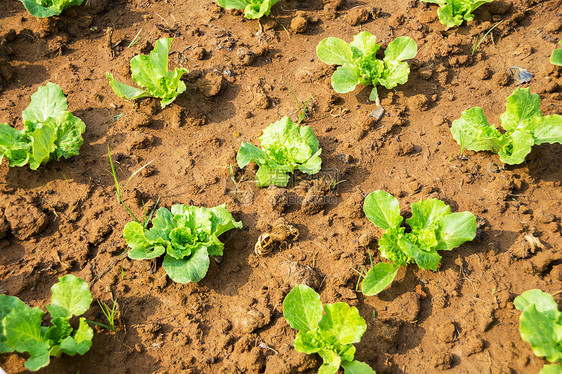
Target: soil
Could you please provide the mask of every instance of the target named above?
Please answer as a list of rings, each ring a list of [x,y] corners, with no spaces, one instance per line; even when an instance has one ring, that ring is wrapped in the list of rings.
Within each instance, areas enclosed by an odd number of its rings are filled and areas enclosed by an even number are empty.
[[[561,70],[547,62],[561,35],[561,0],[519,0],[487,4],[478,9],[474,21],[449,31],[436,20],[436,6],[414,1],[288,0],[278,3],[261,23],[243,19],[240,11],[224,11],[210,0],[91,0],[50,20],[33,19],[18,0],[0,2],[0,120],[21,129],[21,113],[38,87],[52,81],[64,88],[70,110],[88,125],[79,157],[47,164],[36,171],[0,164],[0,293],[17,296],[34,307],[48,304],[51,284],[68,272],[88,281],[95,299],[120,305],[116,333],[97,326],[91,350],[83,356],[54,358],[43,373],[314,373],[321,359],[294,351],[292,344],[295,334],[282,316],[282,300],[294,284],[306,283],[318,290],[324,303],[344,301],[357,307],[368,326],[355,356],[381,373],[537,373],[546,361],[534,356],[529,345],[520,338],[513,298],[528,289],[539,288],[562,299],[560,143],[535,146],[523,165],[506,166],[492,153],[462,152],[449,131],[451,122],[469,107],[482,106],[490,122],[497,124],[507,98],[518,85],[508,70],[520,65],[535,75],[526,86],[540,95],[543,114],[561,113]],[[392,286],[374,298],[355,292],[359,269],[370,266],[369,253],[378,263],[377,239],[382,234],[362,214],[363,195],[380,188],[397,196],[406,215],[412,202],[431,197],[441,198],[456,211],[470,210],[478,216],[478,238],[444,255],[439,272],[423,271],[413,266],[402,268]],[[182,285],[168,280],[160,261],[131,261],[121,231],[131,218],[116,197],[106,147],[110,146],[121,184],[148,161],[151,165],[133,177],[123,197],[135,214],[142,215],[143,204],[150,209],[159,197],[161,206],[183,203],[210,207],[225,203],[245,228],[224,234],[225,253],[200,283]],[[379,121],[369,114],[377,108],[368,98],[370,87],[336,95],[329,83],[334,68],[318,60],[314,49],[321,39],[334,35],[348,41],[361,30],[371,31],[385,45],[402,34],[414,38],[420,48],[407,83],[392,90],[378,89],[385,112]],[[313,127],[322,148],[323,169],[318,178],[297,173],[287,189],[254,187],[255,168],[236,169],[235,155],[243,140],[257,144],[261,129],[285,115],[297,120],[299,113],[295,95],[302,106],[310,98],[303,123]],[[162,111],[150,98],[132,104],[115,96],[104,75],[109,71],[132,85],[127,62],[135,55],[148,52],[157,38],[174,37],[169,64],[188,68],[187,92]],[[255,241],[281,217],[298,229],[298,239],[259,257],[254,253]],[[2,354],[0,365],[8,374],[25,372],[23,355]],[[96,302],[85,316],[92,321],[107,322]],[[503,19],[472,55],[474,42]],[[137,33],[142,39],[130,47]]]

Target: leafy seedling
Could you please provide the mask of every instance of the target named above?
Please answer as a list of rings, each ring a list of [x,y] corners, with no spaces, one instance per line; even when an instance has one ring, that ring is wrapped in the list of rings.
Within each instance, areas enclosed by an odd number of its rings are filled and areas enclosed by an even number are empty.
[[[164,255],[163,266],[168,275],[173,281],[181,283],[198,282],[206,275],[210,263],[209,256],[223,256],[224,244],[217,238],[222,234],[234,228],[242,228],[242,222],[236,221],[227,209],[225,204],[212,208],[188,206],[181,204],[171,206],[171,211],[165,208],[161,208],[157,210],[152,221],[152,228],[148,229],[138,222],[130,222],[125,226],[123,234],[130,248],[128,257],[135,260],[150,259]]]
[[[412,217],[405,220],[409,227],[408,231],[402,226],[403,218],[400,214],[399,201],[385,191],[377,190],[368,195],[365,199],[363,209],[368,219],[376,226],[385,231],[378,243],[382,257],[388,259],[391,263],[378,263],[367,272],[361,285],[362,292],[368,296],[377,294],[386,288],[394,279],[400,267],[414,262],[423,270],[429,269],[436,271],[440,264],[441,257],[436,250],[451,250],[466,242],[474,239],[476,232],[476,218],[472,213],[468,212],[451,213],[449,206],[442,201],[437,199],[421,200],[411,205],[412,211]]]
[[[322,161],[320,155],[319,143],[312,129],[308,126],[301,126],[291,121],[287,116],[265,128],[260,139],[262,149],[243,141],[237,155],[238,167],[243,168],[251,162],[256,162],[259,168],[256,174],[256,183],[258,187],[273,185],[286,187],[290,178],[289,173],[293,173],[295,169],[310,175],[317,174],[320,170]]]
[[[417,45],[411,38],[403,36],[397,38],[389,44],[385,51],[385,56],[383,60],[377,59],[376,54],[381,45],[376,43],[376,37],[365,30],[356,35],[351,43],[347,43],[342,39],[331,37],[321,40],[316,49],[317,55],[324,63],[332,65],[340,65],[331,77],[332,86],[337,93],[345,93],[353,91],[357,85],[373,86],[369,99],[380,105],[378,93],[376,86],[381,85],[388,89],[394,88],[399,84],[406,84],[411,69],[405,60],[415,57],[417,53]]]
[[[92,300],[92,296],[85,281],[70,274],[59,278],[59,282],[51,287],[52,295],[51,304],[46,306],[51,318],[49,326],[42,326],[42,317],[45,312],[38,307],[32,308],[28,306],[17,297],[4,295],[0,295],[0,353],[7,353],[15,351],[23,353],[27,352],[30,356],[24,366],[33,372],[48,365],[50,361],[50,356],[60,357],[62,353],[72,356],[78,353],[83,356],[92,346],[93,331],[84,318],[79,319],[78,329],[74,329],[69,322],[72,317],[84,314],[90,307]]]
[[[546,143],[562,143],[562,116],[558,114],[543,116],[540,107],[540,98],[538,94],[531,94],[528,88],[517,88],[507,99],[506,110],[500,117],[501,127],[506,131],[502,134],[496,127],[489,125],[481,107],[475,107],[463,112],[460,119],[453,121],[451,131],[453,137],[460,145],[462,150],[466,149],[474,151],[490,151],[499,154],[500,160],[507,164],[520,164],[531,151],[532,145]]]
[[[67,110],[67,100],[61,88],[52,82],[41,87],[32,95],[30,105],[21,113],[24,124],[24,130],[17,130],[6,124],[0,124],[0,163],[4,157],[8,160],[11,167],[29,165],[30,169],[35,170],[42,165],[53,159],[58,160],[62,157],[66,159],[78,154],[83,141],[82,135],[86,129],[84,122]]]
[[[562,49],[557,49],[553,50],[550,60],[551,64],[557,65],[558,66],[562,66]],[[560,40],[558,44],[561,45],[562,45],[562,40]]]
[[[183,93],[186,89],[185,83],[181,80],[182,74],[190,72],[184,68],[177,68],[173,71],[168,71],[168,56],[173,38],[162,38],[156,42],[154,49],[149,55],[137,55],[131,59],[130,64],[133,81],[145,89],[137,88],[121,83],[114,79],[112,73],[106,73],[110,85],[114,91],[119,97],[130,100],[149,97],[161,98],[161,107],[164,108],[175,100],[179,94]]]
[[[78,5],[82,4],[84,0],[20,0],[24,6],[30,13],[33,17],[43,18],[60,15],[62,12],[72,6]]]
[[[320,295],[311,288],[305,285],[296,285],[283,300],[283,314],[290,326],[299,331],[295,337],[294,346],[297,351],[309,354],[318,353],[324,362],[319,369],[318,374],[334,374],[343,366],[345,374],[375,374],[374,370],[365,363],[353,359],[356,351],[354,343],[359,343],[367,327],[365,320],[360,316],[357,308],[351,307],[346,303],[340,302],[322,306]]]
[[[422,0],[423,2],[439,4],[438,14],[440,22],[448,27],[460,26],[465,21],[471,21],[475,18],[473,13],[477,8],[486,3],[492,2],[494,0]]]
[[[271,7],[275,4],[280,0],[217,0],[218,5],[228,10],[235,9],[244,10],[244,17],[248,19],[259,19],[264,16],[270,15]]]
[[[536,356],[545,357],[551,364],[543,366],[539,374],[558,374],[562,373],[562,312],[558,310],[558,306],[552,295],[537,289],[533,289],[524,292],[519,296],[514,299],[514,304],[517,309],[523,312],[520,317],[519,322],[521,338],[530,344],[532,349]]]

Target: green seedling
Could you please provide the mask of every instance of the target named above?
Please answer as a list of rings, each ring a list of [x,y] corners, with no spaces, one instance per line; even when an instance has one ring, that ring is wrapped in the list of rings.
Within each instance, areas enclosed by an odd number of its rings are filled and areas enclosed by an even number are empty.
[[[558,374],[562,373],[562,312],[558,310],[558,306],[552,295],[537,289],[533,289],[524,292],[513,300],[516,308],[522,312],[519,321],[520,333],[522,339],[530,344],[532,349],[536,356],[544,357],[552,364],[544,365],[539,374]]]
[[[440,22],[448,27],[460,26],[465,21],[471,21],[475,18],[473,13],[477,8],[486,3],[492,2],[494,0],[422,0],[423,2],[439,4],[438,14]]]
[[[113,177],[116,189],[116,196],[120,204],[123,205],[136,222],[142,223],[145,228],[148,224],[160,200],[159,197],[148,216],[145,214],[147,213],[143,203],[143,221],[139,220],[128,206],[123,199],[122,195],[122,191],[126,190],[129,183],[135,175],[151,164],[153,160],[150,161],[146,164],[134,172],[128,179],[125,184],[123,188],[121,188],[117,177],[109,146],[108,144],[108,155],[110,163],[111,168],[111,172]]]
[[[343,366],[345,374],[375,374],[368,364],[353,359],[356,351],[354,344],[359,343],[367,327],[365,320],[360,316],[357,308],[351,307],[346,303],[340,302],[333,304],[322,305],[319,294],[306,285],[298,285],[293,288],[285,298],[283,302],[283,315],[291,327],[299,331],[295,337],[294,346],[297,351],[309,354],[318,353],[324,362],[319,369],[318,374],[335,374]]]
[[[35,170],[51,160],[59,160],[63,157],[67,159],[78,154],[83,141],[82,135],[86,129],[84,122],[67,110],[67,100],[62,90],[57,84],[49,83],[41,87],[32,95],[30,105],[21,113],[24,124],[24,130],[17,130],[6,124],[0,124],[0,163],[4,157],[8,160],[11,167],[29,165],[30,169]]]
[[[84,0],[20,0],[24,6],[30,13],[33,17],[43,18],[60,15],[62,12],[72,6],[78,5],[82,4]]]
[[[518,88],[507,98],[506,111],[500,116],[500,122],[504,132],[500,132],[497,128],[488,123],[481,107],[475,107],[463,112],[460,118],[452,122],[451,132],[454,138],[460,145],[462,150],[466,149],[474,151],[489,151],[499,154],[500,160],[507,164],[520,164],[531,151],[532,146],[544,143],[562,143],[562,116],[557,114],[543,116],[540,107],[540,98],[538,94],[530,94],[529,88]]]
[[[125,226],[123,234],[130,248],[127,256],[133,260],[152,259],[164,255],[163,266],[165,271],[172,280],[179,283],[198,282],[206,275],[210,264],[209,256],[223,256],[224,244],[217,238],[222,234],[234,228],[242,228],[242,222],[235,221],[225,204],[212,208],[197,207],[179,204],[171,206],[171,211],[165,208],[161,208],[156,211],[152,223],[152,228],[148,229],[138,222],[130,222]]]
[[[84,317],[80,317],[77,330],[68,321],[74,316],[79,316],[85,313],[90,307],[92,300],[92,296],[85,281],[72,275],[66,275],[59,278],[59,282],[52,286],[51,290],[52,294],[51,304],[46,306],[51,318],[49,326],[42,326],[42,316],[46,313],[38,307],[31,308],[15,296],[0,295],[0,353],[9,353],[15,351],[29,354],[29,358],[25,363],[25,367],[31,371],[35,371],[49,364],[51,356],[60,357],[63,353],[72,356],[76,354],[84,355],[92,346],[93,331]]]
[[[238,167],[243,168],[251,162],[256,162],[259,168],[256,174],[256,183],[258,187],[273,185],[286,187],[290,177],[289,173],[293,173],[295,169],[310,175],[320,172],[322,162],[320,155],[319,143],[312,129],[308,126],[301,126],[291,121],[287,116],[265,128],[260,138],[261,148],[246,142],[242,143],[237,155]]]
[[[557,65],[558,66],[562,66],[562,49],[557,49],[553,50],[550,60],[551,64]],[[562,45],[562,40],[560,40],[558,44],[561,45]]]
[[[485,38],[500,24],[505,20],[502,20],[498,22],[487,31],[479,40],[475,41],[475,43],[472,50],[472,54],[473,56],[477,49]]]
[[[368,219],[376,226],[385,231],[378,243],[381,256],[391,261],[378,263],[367,272],[361,285],[362,292],[368,296],[378,294],[392,283],[400,267],[415,262],[419,268],[424,270],[428,269],[436,271],[440,264],[441,256],[436,252],[440,250],[452,250],[467,241],[474,240],[476,233],[476,218],[472,213],[468,212],[451,213],[450,207],[441,200],[433,199],[421,200],[411,205],[412,211],[412,217],[405,220],[409,227],[408,233],[402,225],[404,220],[400,213],[400,209],[398,200],[385,191],[378,190],[371,193],[365,198],[363,210]]]
[[[244,17],[248,19],[259,19],[264,16],[269,16],[272,6],[276,4],[280,0],[217,0],[218,5],[228,10],[233,9],[244,10]]]
[[[308,106],[311,102],[312,98],[312,95],[310,95],[306,102],[301,106],[301,102],[300,102],[291,86],[287,84],[287,85],[293,96],[295,100],[297,107],[297,111],[298,119],[297,124],[301,124],[307,114]]]
[[[149,55],[137,55],[131,59],[130,64],[133,82],[145,89],[136,88],[116,81],[111,73],[106,74],[110,85],[114,91],[119,97],[130,100],[149,97],[161,98],[161,107],[164,108],[175,100],[179,94],[183,93],[186,89],[185,83],[180,79],[184,74],[190,72],[184,68],[176,68],[173,72],[168,71],[168,56],[173,38],[162,38],[156,42],[154,49]]]
[[[98,300],[97,301],[99,306],[102,312],[106,318],[109,324],[109,326],[105,326],[109,329],[114,332],[116,331],[115,324],[115,322],[119,312],[118,305],[117,301],[113,300],[113,306],[110,308],[105,302]],[[122,267],[121,270],[123,270]]]
[[[406,84],[411,69],[405,60],[415,57],[417,53],[417,45],[411,38],[403,36],[397,38],[389,44],[385,51],[385,57],[381,60],[376,58],[376,54],[381,45],[376,43],[376,37],[365,30],[356,35],[351,43],[347,43],[342,39],[331,37],[321,40],[316,49],[317,55],[324,63],[332,65],[340,65],[331,77],[332,86],[337,93],[345,93],[353,91],[357,85],[374,86],[368,99],[380,104],[378,93],[376,86],[381,85],[388,89],[394,88],[399,84]]]
[[[132,47],[142,39],[142,37],[139,37],[139,36],[142,31],[142,27],[137,33],[131,42],[127,47],[127,48],[131,48]]]

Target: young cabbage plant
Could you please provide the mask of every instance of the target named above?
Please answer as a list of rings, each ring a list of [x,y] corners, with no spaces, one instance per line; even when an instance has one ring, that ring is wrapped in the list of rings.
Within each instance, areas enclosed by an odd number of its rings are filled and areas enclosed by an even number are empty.
[[[146,230],[140,222],[130,222],[125,226],[123,234],[130,248],[128,257],[135,260],[150,259],[164,255],[163,266],[167,274],[173,281],[181,283],[198,282],[206,275],[210,263],[209,256],[223,256],[224,244],[217,238],[222,234],[234,228],[242,228],[242,222],[236,222],[224,204],[213,208],[188,206],[181,204],[171,206],[171,211],[165,208],[161,208],[156,211],[152,223],[152,228]]]
[[[59,160],[62,156],[67,159],[78,154],[83,141],[82,135],[86,128],[84,122],[67,111],[67,100],[62,90],[57,84],[48,83],[41,87],[32,95],[30,105],[21,113],[24,124],[24,130],[17,130],[6,124],[0,124],[0,163],[4,156],[9,162],[10,167],[28,165],[33,170],[53,159]]]
[[[20,0],[33,17],[43,18],[60,15],[62,12],[72,6],[78,5],[82,4],[84,0]]]
[[[550,58],[550,63],[558,66],[562,66],[562,49],[554,49]],[[558,44],[561,45],[562,45],[562,40],[560,40]]]
[[[448,27],[460,26],[465,21],[472,21],[474,17],[473,11],[485,3],[491,2],[494,0],[422,0],[423,2],[439,4],[438,14],[440,22]]]
[[[262,148],[257,147],[249,143],[243,142],[237,154],[237,163],[241,169],[251,162],[256,162],[259,168],[256,174],[256,183],[258,187],[273,185],[286,187],[290,177],[288,173],[293,173],[295,169],[310,175],[320,172],[322,161],[320,157],[321,151],[318,141],[312,129],[308,126],[300,126],[292,121],[287,117],[285,117],[267,127],[259,138]]]
[[[536,356],[544,357],[553,364],[546,365],[542,368],[539,374],[558,374],[562,373],[562,312],[558,310],[558,306],[552,295],[537,289],[533,289],[524,292],[514,300],[515,307],[522,312],[519,321],[521,338],[530,344],[532,349]]]
[[[481,107],[475,107],[463,112],[460,119],[453,121],[451,129],[453,137],[460,145],[462,150],[466,149],[474,151],[490,151],[499,154],[500,160],[507,164],[520,164],[531,151],[532,145],[546,143],[562,143],[562,116],[558,114],[543,116],[540,107],[540,98],[538,94],[530,94],[529,88],[517,88],[507,99],[506,110],[500,117],[501,127],[506,131],[502,134],[496,127],[489,125]]]
[[[331,77],[332,86],[337,93],[345,93],[353,91],[357,85],[373,86],[369,99],[379,104],[378,92],[376,86],[381,85],[388,89],[394,88],[399,84],[403,84],[407,82],[410,71],[408,63],[403,61],[415,57],[417,53],[417,46],[413,39],[403,36],[397,38],[389,44],[385,51],[385,57],[381,60],[376,58],[376,54],[381,45],[376,43],[376,37],[365,30],[356,35],[351,43],[347,43],[342,39],[331,37],[321,40],[316,49],[317,55],[324,63],[332,65],[340,65]]]
[[[476,218],[472,213],[468,212],[451,213],[450,207],[442,201],[437,199],[421,200],[411,205],[413,215],[405,221],[409,226],[408,230],[402,226],[403,218],[400,214],[400,209],[398,200],[385,191],[377,190],[368,195],[365,199],[363,208],[366,216],[373,224],[385,231],[378,243],[382,257],[388,259],[391,263],[379,263],[368,271],[361,285],[362,292],[368,296],[377,294],[386,288],[394,279],[400,267],[414,262],[423,270],[429,269],[436,271],[440,264],[441,257],[436,251],[441,250],[452,250],[467,241],[474,240],[476,233]]]
[[[271,7],[275,4],[280,0],[217,0],[218,5],[228,10],[233,9],[244,10],[244,17],[248,19],[258,19],[264,16],[270,15]]]
[[[143,89],[136,88],[116,81],[111,73],[106,73],[110,85],[114,91],[119,97],[130,100],[148,97],[161,98],[161,107],[164,108],[171,103],[182,93],[186,90],[186,84],[181,80],[182,74],[190,72],[184,68],[175,68],[174,71],[168,71],[168,56],[173,38],[162,38],[156,42],[154,49],[147,55],[138,55],[132,58],[130,62],[131,73],[133,81]]]
[[[360,316],[356,307],[350,307],[347,303],[341,302],[333,304],[327,304],[323,306],[319,295],[311,288],[305,285],[296,285],[283,300],[283,314],[290,326],[299,331],[295,337],[294,346],[297,351],[309,354],[318,353],[323,360],[323,364],[319,369],[318,374],[334,374],[343,366],[345,374],[375,374],[374,370],[367,364],[354,359],[355,351],[354,343],[359,343],[367,327],[365,320]]]
[[[50,356],[60,357],[62,353],[72,356],[78,353],[83,356],[92,346],[93,331],[84,318],[79,319],[78,329],[74,329],[69,322],[72,317],[84,314],[89,308],[92,301],[92,296],[85,281],[70,274],[59,278],[59,282],[52,286],[51,290],[52,294],[51,304],[46,306],[51,318],[49,326],[42,326],[42,316],[46,313],[38,307],[32,308],[28,306],[17,297],[4,295],[0,295],[0,353],[18,352],[23,353],[27,352],[30,356],[24,365],[28,370],[35,371],[48,365],[50,361]]]

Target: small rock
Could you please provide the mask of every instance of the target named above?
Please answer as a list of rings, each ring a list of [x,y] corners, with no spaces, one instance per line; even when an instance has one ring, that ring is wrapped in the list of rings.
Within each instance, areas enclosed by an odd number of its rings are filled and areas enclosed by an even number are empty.
[[[269,108],[270,104],[270,100],[266,93],[262,91],[254,93],[253,104],[256,109],[265,109]]]
[[[307,30],[308,24],[308,22],[306,18],[302,16],[296,16],[291,20],[290,27],[291,31],[295,32],[296,33],[303,33]]]
[[[485,342],[483,339],[479,338],[472,338],[467,341],[466,346],[465,352],[466,356],[470,356],[481,352],[485,349]]]
[[[518,66],[514,66],[509,69],[510,74],[514,77],[513,78],[520,84],[525,83],[527,83],[532,79],[533,75],[531,72],[525,69]]]
[[[242,334],[249,334],[262,327],[266,326],[271,320],[271,313],[267,308],[262,308],[263,310],[259,311],[253,307],[249,307],[249,308],[241,310],[237,313],[235,313],[232,319],[234,324],[233,328],[235,332]]]
[[[507,86],[511,81],[511,76],[506,71],[502,71],[493,75],[493,80],[497,85],[502,86]]]
[[[368,21],[370,17],[370,13],[367,8],[363,7],[359,7],[357,8],[353,8],[345,15],[345,19],[349,24],[353,26],[358,25],[364,23]]]
[[[511,1],[494,1],[486,5],[487,10],[492,14],[500,15],[504,15],[505,14],[511,10],[513,5]]]
[[[456,338],[456,327],[454,323],[452,322],[447,322],[437,328],[435,333],[438,340],[443,343],[452,343]]]
[[[206,57],[207,53],[206,49],[202,47],[199,46],[192,49],[192,54],[194,58],[198,60],[202,60]]]
[[[310,215],[315,214],[319,212],[324,208],[325,202],[325,198],[322,192],[315,188],[311,188],[307,193],[302,201],[301,210],[305,215]]]
[[[205,96],[209,97],[213,97],[219,94],[223,88],[224,80],[222,75],[217,72],[210,72],[212,73],[207,73],[203,79],[199,80],[198,85],[199,89]]]
[[[14,203],[6,207],[4,214],[5,218],[9,225],[12,233],[18,240],[25,240],[44,231],[47,227],[49,223],[48,216],[34,205],[27,203],[24,200],[20,199]]]
[[[408,106],[411,108],[416,110],[423,111],[427,110],[429,105],[429,101],[428,97],[424,94],[419,94],[408,98]]]
[[[270,185],[267,190],[267,201],[271,206],[273,210],[282,213],[288,206],[289,200],[286,188],[280,188],[274,185]]]
[[[554,17],[554,19],[545,26],[544,29],[546,32],[555,33],[559,31],[562,27],[562,18],[558,17]]]
[[[418,76],[422,79],[427,80],[431,79],[431,78],[433,74],[433,69],[429,68],[423,68],[418,71]]]
[[[442,370],[446,370],[451,368],[454,363],[454,357],[452,353],[450,352],[440,352],[433,358],[432,363],[435,368]]]
[[[489,66],[487,65],[484,66],[476,72],[476,77],[479,79],[483,80],[487,80],[491,78],[492,74],[492,72]]]
[[[278,269],[278,274],[280,274],[284,283],[292,288],[293,287],[300,284],[304,284],[314,289],[318,289],[321,283],[321,278],[311,267],[303,265],[297,262],[288,261],[284,261],[279,265]]]

